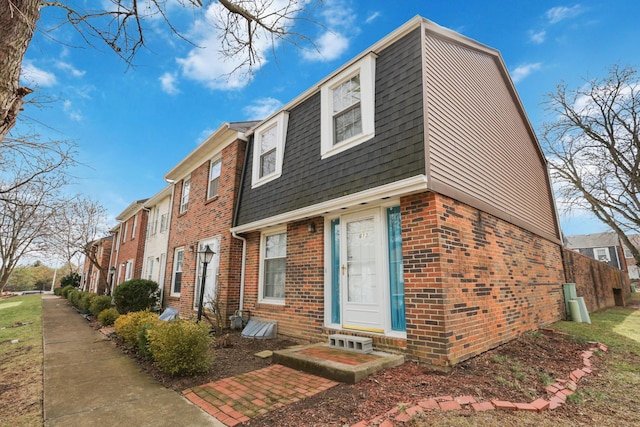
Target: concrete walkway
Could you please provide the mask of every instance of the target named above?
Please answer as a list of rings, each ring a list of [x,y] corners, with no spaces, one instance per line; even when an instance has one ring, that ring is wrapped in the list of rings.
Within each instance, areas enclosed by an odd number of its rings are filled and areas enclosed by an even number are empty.
[[[44,341],[44,426],[51,426],[135,426],[211,426],[222,427],[222,423],[192,404],[180,394],[163,387],[142,371],[132,359],[124,355],[104,336],[87,325],[85,320],[74,311],[63,298],[51,295],[42,295]]]

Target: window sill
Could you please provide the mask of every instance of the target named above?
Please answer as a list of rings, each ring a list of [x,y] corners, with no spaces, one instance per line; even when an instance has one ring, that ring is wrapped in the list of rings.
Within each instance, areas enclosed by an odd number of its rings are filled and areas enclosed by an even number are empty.
[[[205,205],[212,203],[218,200],[220,196],[219,195],[219,194],[210,198],[205,201]]]

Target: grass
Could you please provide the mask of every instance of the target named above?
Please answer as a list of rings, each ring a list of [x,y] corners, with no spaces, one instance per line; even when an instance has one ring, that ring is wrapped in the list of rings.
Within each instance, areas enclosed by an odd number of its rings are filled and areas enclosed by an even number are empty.
[[[43,388],[42,384],[43,372],[42,309],[40,295],[30,295],[0,300],[0,399],[2,403],[0,407],[0,426],[26,426],[43,425],[42,407]]]

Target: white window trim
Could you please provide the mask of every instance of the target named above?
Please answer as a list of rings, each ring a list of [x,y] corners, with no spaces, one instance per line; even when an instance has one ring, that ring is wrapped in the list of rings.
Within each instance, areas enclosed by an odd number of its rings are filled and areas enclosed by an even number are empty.
[[[607,263],[611,261],[611,255],[608,247],[598,247],[600,248],[595,248],[593,249],[594,253],[594,258],[599,261]],[[604,251],[606,257],[606,261],[600,260],[598,255],[598,251]]]
[[[184,213],[184,212],[188,211],[188,207],[191,190],[191,186],[190,182],[192,177],[188,177],[183,180],[182,187],[182,189],[180,197],[180,200],[179,213]],[[186,195],[186,201],[185,198],[185,187],[188,187],[188,191]]]
[[[131,236],[131,240],[132,240],[136,237],[135,236],[137,225],[138,214],[137,213],[134,217],[133,223]]]
[[[175,276],[177,265],[176,261],[178,252],[182,251],[183,255],[181,268],[181,272],[184,273],[184,260],[185,262],[184,253],[184,247],[179,247],[174,250],[173,266],[171,278],[171,282],[170,295],[173,296],[180,296],[182,292],[174,292],[175,288]],[[181,290],[182,286],[183,282],[181,282]]]
[[[283,158],[287,133],[289,113],[286,111],[279,112],[279,114],[263,124],[255,130],[254,135],[253,164],[252,162],[252,188],[257,187],[280,177],[282,173]],[[263,133],[274,126],[277,126],[276,139],[276,163],[274,172],[260,178],[260,152],[259,148],[261,144],[261,137]]]
[[[264,297],[264,264],[266,248],[266,237],[279,234],[287,234],[287,227],[278,227],[264,232],[261,234],[260,247],[259,274],[258,302],[262,304],[281,305],[285,305],[286,297],[286,278],[285,281],[285,297],[283,298]],[[287,257],[288,250],[285,256],[285,260]],[[287,245],[288,243],[288,237],[287,239]]]
[[[209,166],[209,172],[207,188],[207,200],[214,198],[219,196],[220,190],[220,186],[222,174],[222,160],[220,156],[216,158],[211,160]],[[211,178],[211,172],[213,167],[216,163],[220,163],[220,173],[216,178],[218,181],[218,192],[214,195],[210,195],[211,185],[213,180]]]
[[[125,281],[131,280],[133,275],[133,260],[128,260],[127,262],[126,260],[125,271]]]
[[[375,53],[369,53],[356,63],[347,68],[334,77],[321,87],[321,158],[324,159],[347,150],[368,140],[375,136],[375,125],[374,121],[375,107]],[[332,92],[336,87],[360,73],[361,96],[360,105],[362,117],[362,133],[334,145],[333,106],[333,99]]]

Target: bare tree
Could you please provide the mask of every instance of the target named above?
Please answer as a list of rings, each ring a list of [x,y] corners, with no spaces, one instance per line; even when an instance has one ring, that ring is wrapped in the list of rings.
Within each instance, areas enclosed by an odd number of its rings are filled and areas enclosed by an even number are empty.
[[[82,195],[78,195],[64,201],[56,214],[56,231],[51,240],[51,250],[63,255],[68,265],[79,264],[80,258],[84,257],[97,269],[101,272],[100,277],[106,281],[108,265],[103,265],[96,252],[96,242],[101,238],[107,235],[108,229],[106,208],[97,201]]]
[[[145,46],[146,25],[150,19],[160,16],[170,30],[175,34],[184,38],[168,18],[168,2],[164,0],[110,0],[110,7],[104,7],[105,2],[97,2],[96,9],[84,9],[77,2],[36,0],[0,0],[0,141],[2,141],[16,122],[17,117],[22,108],[25,97],[34,91],[19,84],[22,61],[39,22],[41,10],[54,7],[63,9],[66,13],[67,22],[77,29],[87,43],[93,47],[94,41],[104,43],[125,61],[130,62],[138,50]],[[250,68],[261,60],[256,47],[260,40],[268,38],[273,46],[277,39],[294,42],[308,39],[293,30],[292,22],[299,19],[304,7],[322,0],[217,0],[224,12],[218,14],[218,25],[224,32],[220,50],[225,57],[243,58],[240,62]],[[197,0],[177,0],[182,7],[200,8],[212,2]]]
[[[4,199],[0,201],[0,292],[3,290],[14,268],[18,265],[19,261],[29,255],[38,256],[46,253],[47,243],[54,232],[54,223],[53,219],[58,208],[59,196],[58,190],[64,183],[64,177],[57,179],[50,177],[52,179],[32,181],[4,194]]]
[[[608,77],[588,81],[579,89],[569,89],[566,84],[560,84],[555,93],[547,95],[546,110],[553,115],[553,121],[543,126],[542,139],[548,157],[552,175],[559,187],[558,192],[559,200],[566,210],[581,209],[591,211],[596,217],[615,231],[634,256],[636,262],[640,265],[640,253],[630,240],[628,235],[640,232],[640,78],[634,68],[616,66],[611,67]]]

